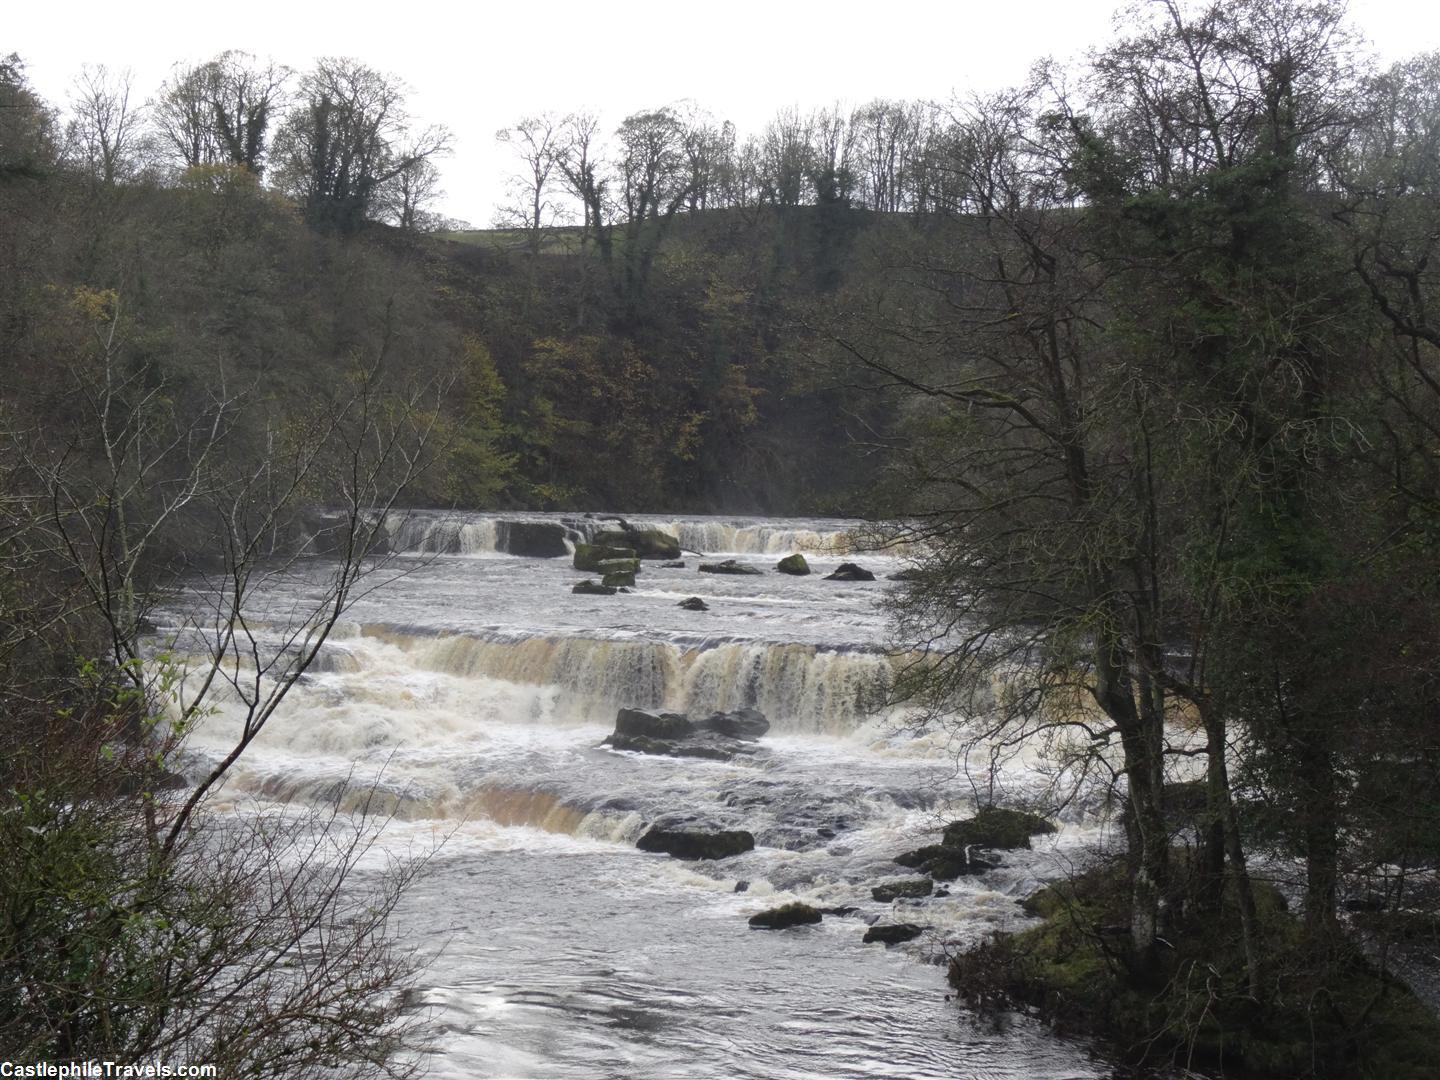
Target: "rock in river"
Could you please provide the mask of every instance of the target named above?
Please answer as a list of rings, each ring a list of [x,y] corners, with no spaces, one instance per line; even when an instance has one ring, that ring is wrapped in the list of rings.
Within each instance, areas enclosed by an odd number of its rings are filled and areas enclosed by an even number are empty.
[[[590,579],[586,579],[572,586],[572,593],[587,595],[614,595],[617,591],[616,587],[598,583]]]
[[[709,607],[701,597],[693,596],[679,602],[678,606],[684,609],[692,611],[708,611]]]
[[[652,713],[645,710],[622,708],[617,714],[615,731],[603,741],[614,749],[663,756],[696,758],[725,761],[741,756],[751,756],[761,752],[754,742],[769,729],[768,720],[758,710],[744,709],[729,713],[718,712],[697,723],[681,713]]]
[[[667,853],[677,858],[691,860],[711,860],[725,858],[752,850],[755,845],[753,834],[743,830],[712,830],[700,828],[673,828],[654,826],[640,837],[636,845],[642,851]]]
[[[680,557],[681,550],[678,538],[657,529],[633,529],[597,531],[593,539],[594,544],[631,548],[642,558],[674,560]]]
[[[770,929],[783,929],[798,925],[817,924],[822,921],[822,912],[811,906],[800,902],[792,902],[760,912],[750,917],[748,921],[751,928]]]
[[[807,575],[812,572],[803,554],[795,553],[784,558],[777,563],[776,570],[781,573],[799,576]]]
[[[840,564],[832,574],[826,576],[826,580],[851,581],[875,581],[874,573],[856,564],[847,562]]]
[[[1054,833],[1057,827],[1039,815],[1021,811],[989,806],[980,809],[974,818],[953,822],[945,827],[943,838],[944,847],[963,848],[971,845],[1004,850],[1031,847],[1030,837],[1034,835]]]
[[[700,564],[698,570],[703,573],[737,575],[759,575],[764,572],[756,567],[740,563],[733,559],[729,559],[718,563]]]
[[[933,881],[929,878],[920,878],[902,881],[888,882],[872,888],[872,898],[878,902],[889,902],[899,898],[922,898],[930,896],[933,890]]]
[[[908,941],[920,935],[924,929],[921,925],[907,923],[897,924],[878,924],[870,927],[864,935],[863,943],[881,942],[888,946]]]

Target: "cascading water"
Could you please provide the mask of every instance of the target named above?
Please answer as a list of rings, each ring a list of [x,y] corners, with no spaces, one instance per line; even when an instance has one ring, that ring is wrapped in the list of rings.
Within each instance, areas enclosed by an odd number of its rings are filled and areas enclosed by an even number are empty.
[[[918,961],[1024,920],[1018,905],[1088,828],[1077,821],[994,872],[957,881],[944,898],[877,904],[869,893],[876,881],[907,875],[892,856],[929,841],[951,803],[962,811],[969,798],[942,743],[892,734],[879,710],[894,673],[878,603],[897,558],[844,553],[853,522],[627,518],[630,525],[668,530],[684,547],[747,558],[763,575],[731,578],[647,562],[629,594],[575,596],[569,559],[506,556],[506,545],[546,541],[547,530],[573,543],[615,523],[575,516],[413,515],[386,522],[395,581],[363,596],[242,760],[221,795],[237,811],[294,799],[394,812],[374,857],[448,837],[398,916],[413,945],[436,953],[423,989],[436,1040],[429,1066],[437,1076],[538,1077],[1098,1077],[1108,1072],[1081,1050],[1019,1019],[1004,1030],[969,1020],[945,1002],[940,969]],[[600,745],[621,705],[690,712],[760,708],[773,725],[754,756],[725,762],[615,752]],[[638,851],[634,842],[651,824],[681,820],[752,831],[756,850],[717,862],[689,863]],[[745,916],[794,898],[857,910],[803,931],[753,932]],[[241,706],[220,698],[189,743],[201,757],[223,753],[240,733]],[[867,918],[925,924],[923,937],[899,949],[860,944]],[[824,580],[844,555],[880,572],[876,583]],[[773,572],[776,558],[803,549],[817,573],[800,579]],[[688,596],[701,596],[709,611],[677,607]]]

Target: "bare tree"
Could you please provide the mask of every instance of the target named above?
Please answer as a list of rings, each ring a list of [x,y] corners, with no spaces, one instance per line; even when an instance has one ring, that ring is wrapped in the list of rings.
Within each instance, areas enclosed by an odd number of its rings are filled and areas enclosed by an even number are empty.
[[[524,117],[513,126],[496,132],[497,141],[510,146],[519,160],[522,170],[510,178],[511,201],[499,210],[496,226],[520,228],[527,233],[526,243],[532,255],[538,254],[542,229],[554,224],[561,212],[550,200],[564,140],[564,122],[549,112]]]
[[[103,65],[93,66],[87,65],[75,80],[70,101],[71,118],[67,128],[67,149],[69,156],[83,166],[96,180],[107,186],[128,178],[134,169],[141,133],[142,110],[131,103],[132,76],[129,70],[115,72]]]

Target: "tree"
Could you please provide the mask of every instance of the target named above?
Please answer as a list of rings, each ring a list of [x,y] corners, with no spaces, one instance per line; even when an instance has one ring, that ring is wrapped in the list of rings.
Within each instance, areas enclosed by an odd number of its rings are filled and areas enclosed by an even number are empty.
[[[515,126],[497,131],[496,140],[510,146],[520,160],[523,171],[510,178],[514,198],[510,204],[500,209],[497,223],[527,231],[527,245],[532,255],[539,254],[541,230],[553,224],[559,216],[559,211],[549,201],[555,171],[561,158],[564,133],[563,122],[550,113],[524,117]]]
[[[353,231],[376,212],[382,187],[404,171],[447,151],[450,134],[440,126],[413,133],[405,110],[402,84],[350,58],[325,58],[302,78],[296,103],[277,137],[278,185],[304,207],[312,223],[344,232]]]
[[[37,1060],[180,1058],[209,1061],[236,1075],[275,1075],[342,1066],[373,1074],[405,1074],[414,1066],[400,1055],[414,1032],[402,998],[416,969],[387,935],[386,921],[417,862],[367,885],[355,879],[356,864],[376,835],[367,820],[341,821],[337,807],[288,817],[222,817],[208,812],[209,798],[317,656],[345,608],[378,567],[376,542],[394,502],[432,458],[436,387],[394,385],[390,344],[280,429],[256,427],[222,375],[198,390],[136,360],[121,296],[111,291],[79,290],[73,298],[74,317],[93,339],[69,372],[60,415],[76,422],[6,430],[0,457],[12,493],[0,510],[0,565],[40,576],[39,602],[22,606],[19,630],[64,650],[92,635],[106,651],[44,695],[8,677],[0,689],[14,723],[3,737],[5,918],[0,935],[0,1031],[6,1046]],[[189,764],[199,782],[168,795],[189,732],[223,700],[235,728],[229,750]],[[148,619],[162,600],[179,608],[162,647]],[[334,511],[315,519],[304,507],[317,490],[336,502]],[[0,668],[19,645],[9,625],[0,637]]]
[[[142,110],[133,107],[130,100],[132,77],[129,71],[114,72],[103,65],[85,67],[75,81],[70,104],[71,117],[66,136],[67,154],[97,181],[107,187],[129,178],[135,168],[141,132]]]

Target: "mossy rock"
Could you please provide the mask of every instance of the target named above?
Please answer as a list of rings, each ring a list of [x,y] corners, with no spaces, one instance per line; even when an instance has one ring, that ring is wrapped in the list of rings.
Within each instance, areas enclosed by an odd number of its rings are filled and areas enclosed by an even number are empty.
[[[575,570],[599,572],[599,564],[603,561],[621,559],[636,559],[636,551],[632,548],[620,546],[610,546],[594,544],[576,543],[572,564]]]
[[[972,845],[981,847],[1005,850],[1031,847],[1030,836],[1054,833],[1057,827],[1039,815],[991,806],[980,809],[974,818],[953,822],[945,827],[942,844],[950,847],[961,848]]]
[[[801,902],[792,902],[754,914],[748,921],[751,928],[766,929],[783,929],[799,925],[819,924],[822,920],[822,913],[817,909]]]
[[[885,883],[872,888],[872,897],[875,901],[887,903],[900,898],[917,899],[928,897],[933,893],[934,881],[928,877],[903,881]]]
[[[794,553],[784,558],[777,563],[776,570],[781,573],[798,576],[810,575],[811,570],[804,556],[798,553]]]
[[[1062,892],[1054,886],[1047,886],[1026,897],[1021,903],[1021,907],[1028,915],[1038,918],[1049,918],[1064,910],[1068,906],[1068,901]]]
[[[591,542],[602,545],[631,548],[641,558],[674,560],[681,555],[679,539],[659,529],[636,529],[632,530],[605,530],[596,533]]]
[[[611,571],[605,573],[602,579],[602,585],[615,588],[636,586],[635,573],[631,571]]]

